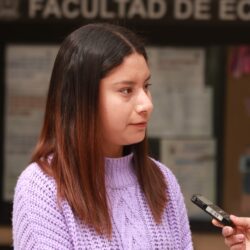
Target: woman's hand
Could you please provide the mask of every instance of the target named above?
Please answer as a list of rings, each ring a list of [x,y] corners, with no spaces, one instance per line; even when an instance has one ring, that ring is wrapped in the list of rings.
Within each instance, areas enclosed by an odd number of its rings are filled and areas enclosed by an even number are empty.
[[[213,219],[212,222],[215,226],[223,228],[222,229],[222,234],[225,240],[225,244],[229,247],[230,250],[250,250],[250,218],[246,217],[239,217],[231,215],[230,218],[235,225],[235,227],[233,228],[228,226],[224,226],[220,224],[217,220]]]

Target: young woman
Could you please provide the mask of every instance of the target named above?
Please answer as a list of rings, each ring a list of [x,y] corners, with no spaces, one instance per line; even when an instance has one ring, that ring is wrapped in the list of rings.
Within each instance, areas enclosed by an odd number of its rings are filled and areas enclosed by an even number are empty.
[[[109,24],[89,24],[78,29],[68,36],[63,42],[56,58],[51,78],[43,127],[31,164],[26,168],[19,178],[15,191],[13,214],[13,233],[15,249],[121,249],[192,249],[191,235],[186,210],[180,188],[175,178],[168,168],[148,157],[146,131],[147,126],[153,107],[149,89],[150,71],[148,66],[146,53],[142,43],[134,33],[122,27]]]

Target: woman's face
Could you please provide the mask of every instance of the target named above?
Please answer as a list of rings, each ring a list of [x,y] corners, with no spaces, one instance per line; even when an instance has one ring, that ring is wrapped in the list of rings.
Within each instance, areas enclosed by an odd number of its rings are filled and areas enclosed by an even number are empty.
[[[105,156],[110,157],[117,157],[121,156],[123,147],[124,145],[128,145],[140,142],[144,139],[147,125],[153,106],[151,99],[151,95],[149,91],[149,86],[150,72],[147,63],[142,55],[134,53],[126,57],[125,57],[122,64],[115,68],[105,77],[100,81],[100,108],[101,124],[103,139],[103,145]]]

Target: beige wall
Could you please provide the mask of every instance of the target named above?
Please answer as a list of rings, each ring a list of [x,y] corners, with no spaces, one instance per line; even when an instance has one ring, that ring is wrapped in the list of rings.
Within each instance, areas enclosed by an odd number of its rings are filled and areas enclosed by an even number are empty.
[[[0,246],[3,245],[11,245],[12,239],[11,233],[11,229],[7,227],[0,227]]]
[[[223,237],[219,233],[217,234],[201,234],[195,233],[191,236],[193,237],[194,250],[228,250],[230,249],[225,246]]]
[[[240,77],[234,77],[232,73],[227,74],[226,88],[225,111],[224,144],[224,152],[223,156],[224,158],[223,181],[224,185],[223,190],[224,191],[223,198],[223,208],[231,214],[236,214],[244,216],[250,216],[250,212],[249,208],[244,211],[242,205],[245,198],[250,199],[242,195],[242,182],[239,167],[240,156],[245,153],[246,147],[250,141],[249,135],[250,121],[250,117],[248,104],[250,96],[250,75],[243,75]],[[232,48],[229,51],[229,63],[232,59]]]

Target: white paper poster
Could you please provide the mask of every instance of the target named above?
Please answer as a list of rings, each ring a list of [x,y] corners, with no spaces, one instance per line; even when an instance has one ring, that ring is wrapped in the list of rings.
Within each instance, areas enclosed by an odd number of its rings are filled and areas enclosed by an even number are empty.
[[[151,92],[153,98],[154,108],[148,130],[149,136],[154,137],[164,137],[169,138],[184,137],[201,137],[205,136],[207,137],[212,135],[212,111],[213,93],[211,88],[205,85],[205,50],[197,48],[178,48],[156,47],[149,47],[147,50],[149,57],[149,62],[152,76],[151,83],[152,83]]]
[[[50,77],[55,57],[58,50],[58,46],[41,46],[35,45],[31,46],[25,45],[9,45],[6,49],[6,55],[5,90],[5,101],[4,154],[4,189],[3,197],[5,201],[11,201],[13,197],[13,193],[17,178],[21,172],[28,164],[39,134],[41,128],[45,106],[46,97],[48,89]]]
[[[215,166],[216,160],[216,148],[215,141],[211,139],[207,140],[161,140],[161,160],[164,164],[170,168],[175,175],[181,187],[183,193],[190,218],[207,218],[206,214],[200,209],[195,206],[190,200],[192,195],[198,193],[202,194],[212,201],[215,201],[216,189],[216,182],[215,184],[216,176]]]

